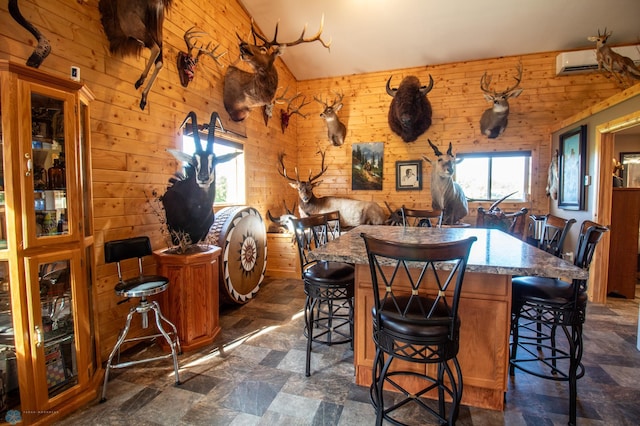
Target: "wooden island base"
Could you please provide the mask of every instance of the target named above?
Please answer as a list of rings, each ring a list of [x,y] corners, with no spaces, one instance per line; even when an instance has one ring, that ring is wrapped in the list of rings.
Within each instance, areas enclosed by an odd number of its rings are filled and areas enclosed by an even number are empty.
[[[459,360],[463,376],[463,392],[462,403],[470,406],[498,410],[504,410],[504,396],[507,389],[508,358],[509,352],[509,330],[511,302],[511,276],[466,271],[459,309],[461,321]],[[369,387],[372,380],[372,368],[375,351],[375,347],[372,337],[372,325],[371,310],[374,304],[373,293],[369,266],[364,264],[356,264],[356,300],[354,356],[356,384]],[[406,364],[408,369],[419,371],[421,366],[417,364]],[[435,365],[429,365],[430,373],[435,374]],[[430,283],[429,288],[435,288],[435,283]],[[432,398],[437,399],[435,393]]]

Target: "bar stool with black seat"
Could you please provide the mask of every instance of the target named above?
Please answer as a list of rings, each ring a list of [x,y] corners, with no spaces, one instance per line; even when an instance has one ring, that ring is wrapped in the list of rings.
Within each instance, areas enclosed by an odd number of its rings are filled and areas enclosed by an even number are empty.
[[[121,331],[114,347],[111,352],[106,365],[101,402],[106,401],[106,391],[110,368],[124,368],[141,363],[155,361],[172,357],[176,385],[180,384],[177,355],[181,352],[179,340],[176,327],[166,318],[162,315],[158,302],[148,300],[147,297],[163,292],[169,287],[169,279],[161,275],[143,275],[142,258],[152,254],[152,248],[148,237],[135,237],[126,239],[110,241],[104,244],[105,263],[117,263],[118,282],[115,287],[116,295],[128,298],[140,298],[139,303],[130,309],[124,327]],[[170,354],[129,361],[113,363],[115,355],[119,357],[121,345],[127,342],[146,340],[159,337],[163,337],[167,342],[171,350]],[[129,331],[134,313],[141,314],[142,328],[148,328],[148,312],[152,310],[155,314],[155,321],[159,334],[140,337],[126,338]],[[124,280],[121,264],[123,260],[137,258],[138,266],[138,275]],[[162,324],[163,321],[172,328],[170,334],[166,331]]]
[[[583,350],[582,328],[586,317],[587,293],[587,280],[574,279],[571,283],[560,279],[535,276],[522,276],[512,278],[512,313],[511,332],[510,375],[513,376],[516,368],[529,374],[545,379],[569,382],[569,424],[576,425],[577,379],[584,376],[585,371],[581,361]],[[588,270],[597,244],[608,229],[592,221],[584,221],[581,226],[574,262],[575,266]],[[561,342],[557,339],[564,336]]]
[[[544,219],[543,228],[539,240],[537,244],[539,248],[548,252],[557,257],[561,257],[563,253],[564,243],[571,227],[576,221],[574,218],[566,219],[549,214],[547,214]]]
[[[403,222],[403,226],[433,227],[440,227],[442,223],[443,211],[439,210],[417,209],[409,208],[403,205],[400,212]]]
[[[383,419],[395,424],[403,424],[392,415],[395,410],[413,402],[437,419],[441,423],[452,425],[456,422],[463,391],[463,378],[458,360],[460,319],[458,315],[458,308],[467,261],[471,247],[478,238],[472,237],[462,240],[436,244],[404,243],[377,239],[363,233],[370,269],[375,297],[372,311],[373,323],[373,338],[376,348],[370,392],[371,402],[376,410],[376,424],[381,426]],[[400,391],[403,399],[393,404],[385,404],[384,390]],[[437,409],[433,408],[424,397],[429,393],[435,393],[438,398]],[[406,366],[406,362],[424,364],[419,368]],[[452,400],[447,416],[445,396]],[[430,366],[436,364],[436,374],[430,373]],[[400,384],[401,377],[409,381],[408,386]],[[392,367],[394,360],[403,362]]]
[[[308,256],[310,251],[325,244],[329,232],[327,228],[327,219],[325,215],[314,215],[309,217],[292,220],[297,243],[306,299],[305,306],[305,327],[304,332],[307,339],[305,375],[310,377],[312,343],[331,345],[349,343],[353,346],[353,329],[354,265],[339,262],[310,260]]]

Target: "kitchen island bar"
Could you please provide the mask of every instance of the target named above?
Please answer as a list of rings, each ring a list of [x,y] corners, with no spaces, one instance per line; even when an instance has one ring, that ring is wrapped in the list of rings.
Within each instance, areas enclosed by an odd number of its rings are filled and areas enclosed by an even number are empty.
[[[431,228],[363,225],[357,227],[309,254],[313,259],[353,263],[356,267],[355,283],[354,356],[356,384],[370,386],[375,348],[372,336],[371,310],[374,303],[374,298],[366,250],[360,234],[365,233],[380,239],[410,243],[435,243],[458,240],[473,236],[478,239],[472,246],[465,275],[459,309],[461,321],[459,360],[463,372],[464,388],[462,403],[471,406],[500,410],[504,409],[504,395],[507,389],[510,311],[511,307],[511,276],[516,275],[532,275],[584,279],[589,275],[586,271],[498,230],[471,228]],[[429,286],[436,292],[435,282]]]

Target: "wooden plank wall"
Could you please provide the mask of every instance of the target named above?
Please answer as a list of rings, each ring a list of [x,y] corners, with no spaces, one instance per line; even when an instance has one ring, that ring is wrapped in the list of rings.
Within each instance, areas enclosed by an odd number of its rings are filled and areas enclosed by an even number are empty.
[[[452,140],[455,152],[520,149],[533,151],[533,195],[526,205],[534,211],[547,211],[548,205],[544,192],[549,154],[550,126],[619,91],[612,82],[597,74],[555,78],[555,53],[548,53],[424,67],[336,78],[297,82],[281,61],[277,61],[281,86],[300,91],[309,99],[312,95],[329,96],[331,90],[343,90],[345,106],[339,114],[348,127],[346,144],[339,148],[329,146],[324,121],[318,116],[321,105],[314,103],[304,108],[307,120],[295,115],[285,135],[281,132],[277,113],[266,128],[259,110],[254,111],[246,122],[238,127],[246,132],[245,149],[247,188],[247,204],[257,208],[266,219],[267,208],[275,214],[281,210],[283,197],[291,206],[297,195],[276,172],[278,151],[286,152],[286,161],[297,165],[304,175],[309,168],[318,171],[320,161],[316,151],[326,149],[329,168],[316,195],[338,194],[380,203],[430,205],[428,179],[420,192],[395,192],[395,161],[414,159],[431,154],[427,138],[442,146]],[[189,110],[195,111],[200,120],[207,120],[212,111],[220,111],[226,117],[222,104],[222,81],[226,68],[238,59],[237,34],[247,35],[250,28],[250,18],[236,0],[215,1],[193,0],[175,1],[166,18],[163,37],[165,65],[151,91],[144,112],[138,108],[140,91],[133,87],[149,55],[145,49],[139,57],[122,58],[109,53],[97,6],[99,0],[20,0],[22,14],[50,39],[53,51],[40,68],[67,77],[71,65],[80,67],[82,79],[96,96],[91,108],[92,155],[98,298],[97,307],[102,358],[108,355],[129,308],[128,304],[117,305],[118,299],[114,294],[115,267],[103,265],[103,241],[143,234],[150,235],[156,250],[164,247],[159,224],[144,195],[156,190],[162,193],[177,164],[165,150],[178,146],[179,126]],[[414,143],[406,144],[387,127],[387,113],[390,100],[385,91],[386,80],[393,73],[396,87],[403,75],[415,74],[424,82],[432,75],[436,84],[429,95],[434,111],[432,127]],[[506,133],[495,141],[480,136],[478,121],[483,110],[488,107],[479,89],[480,76],[487,69],[497,84],[510,84],[515,64],[521,60],[524,68],[523,94],[511,102],[511,117]],[[196,24],[228,53],[221,60],[225,68],[218,67],[211,58],[202,57],[197,67],[195,80],[185,89],[180,84],[176,67],[177,52],[185,49],[183,33]],[[352,143],[385,141],[383,191],[352,191],[350,173]],[[36,44],[34,38],[11,18],[5,1],[0,6],[0,58],[24,63]],[[521,206],[505,203],[504,208],[515,209]],[[147,266],[153,271],[153,260],[149,258]],[[424,176],[428,178],[429,169],[425,163]]]

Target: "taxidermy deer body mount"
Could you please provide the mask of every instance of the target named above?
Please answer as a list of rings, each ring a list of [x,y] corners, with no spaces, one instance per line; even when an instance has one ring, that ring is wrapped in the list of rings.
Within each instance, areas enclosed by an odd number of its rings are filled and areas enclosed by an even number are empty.
[[[388,120],[391,130],[400,136],[406,142],[413,142],[431,126],[432,120],[432,108],[430,103],[426,96],[432,90],[434,83],[433,78],[429,75],[430,82],[428,86],[421,86],[419,79],[414,76],[408,76],[403,79],[398,88],[391,88],[390,84],[392,76],[388,78],[386,89],[387,93],[393,98],[390,105],[388,116]]]
[[[485,99],[492,103],[492,107],[484,111],[480,120],[480,125],[482,134],[492,139],[501,135],[507,127],[509,110],[508,98],[519,96],[523,89],[518,89],[522,78],[522,65],[518,64],[516,68],[518,72],[515,85],[501,92],[490,89],[491,77],[485,72],[481,78],[480,87],[484,94]]]
[[[299,212],[301,217],[317,214],[326,213],[338,210],[340,213],[340,223],[341,227],[352,227],[364,224],[372,224],[377,225],[385,223],[387,217],[384,211],[377,203],[370,201],[363,201],[333,196],[316,197],[313,193],[313,189],[322,182],[317,180],[328,170],[324,163],[325,153],[321,152],[322,159],[321,170],[319,173],[313,176],[310,170],[308,181],[304,181],[300,180],[297,168],[295,168],[296,178],[288,177],[284,163],[284,154],[279,154],[279,161],[280,167],[277,172],[289,181],[290,186],[298,191],[299,199]]]
[[[226,53],[226,51],[216,56],[215,53],[220,44],[211,49],[212,42],[209,42],[205,47],[203,43],[199,46],[195,39],[203,35],[209,35],[202,31],[197,31],[194,26],[185,32],[183,39],[184,38],[187,48],[187,53],[180,51],[177,56],[177,66],[181,84],[183,87],[187,87],[194,77],[195,69],[199,61],[200,56],[204,54],[211,57],[220,67],[221,65],[218,59]],[[198,52],[195,56],[192,53],[194,50]]]
[[[10,14],[16,22],[26,29],[37,39],[38,43],[36,47],[28,59],[26,65],[34,68],[38,68],[51,51],[51,46],[48,40],[36,27],[24,18],[19,9],[18,4],[18,0],[9,0],[8,7]]]
[[[243,121],[248,115],[252,108],[270,104],[274,97],[278,84],[278,75],[274,63],[276,58],[283,53],[285,46],[294,46],[299,44],[320,41],[324,47],[329,48],[331,42],[325,43],[321,38],[324,16],[321,21],[319,30],[313,37],[305,39],[306,26],[299,38],[295,41],[283,43],[277,41],[278,25],[276,25],[274,38],[270,41],[258,33],[252,22],[251,27],[251,35],[254,41],[253,45],[245,41],[238,35],[240,52],[240,59],[248,63],[254,72],[244,71],[233,65],[228,68],[224,78],[223,99],[225,108],[234,122]],[[263,44],[258,44],[258,38]]]
[[[124,56],[138,54],[144,48],[150,49],[150,57],[144,70],[135,84],[136,90],[143,85],[153,65],[154,70],[141,94],[140,107],[143,111],[147,102],[148,93],[163,65],[162,41],[162,29],[166,10],[171,6],[173,0],[99,0],[99,10],[101,14],[101,21],[110,45],[110,53],[118,53]]]
[[[460,220],[468,214],[468,205],[467,200],[462,188],[457,182],[453,181],[453,176],[455,171],[456,159],[452,151],[452,143],[449,144],[448,150],[445,155],[428,139],[429,144],[432,148],[437,158],[435,162],[423,155],[423,159],[432,164],[431,183],[432,209],[438,209],[443,211],[442,225],[451,225],[458,224]]]
[[[330,105],[319,98],[314,96],[314,99],[324,107],[323,111],[320,115],[325,121],[327,125],[328,137],[333,146],[343,146],[347,130],[345,125],[340,120],[337,114],[343,106],[342,100],[344,95],[341,93],[334,92],[336,96]]]
[[[605,70],[612,74],[623,87],[628,87],[634,84],[636,80],[640,80],[640,70],[630,58],[623,56],[612,50],[609,46],[605,44],[613,32],[607,32],[606,27],[603,35],[598,29],[598,36],[591,36],[587,39],[596,43],[596,56],[598,64],[598,70]]]

